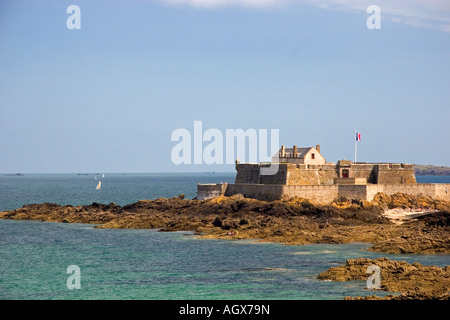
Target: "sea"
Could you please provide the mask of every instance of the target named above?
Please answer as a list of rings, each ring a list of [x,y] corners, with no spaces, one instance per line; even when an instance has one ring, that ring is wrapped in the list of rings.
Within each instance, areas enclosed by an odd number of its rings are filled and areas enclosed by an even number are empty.
[[[285,245],[277,243],[266,243],[256,240],[223,240],[199,239],[191,232],[160,232],[156,230],[115,230],[96,229],[95,225],[26,221],[0,220],[0,300],[220,300],[340,300],[347,296],[373,295],[364,281],[335,282],[318,280],[315,276],[331,267],[345,263],[346,259],[387,257],[393,260],[401,260],[429,265],[445,266],[450,264],[450,255],[391,255],[366,251],[370,244],[358,243],[345,244]],[[124,205],[143,199],[169,198],[184,194],[187,199],[195,198],[197,183],[234,182],[235,173],[210,173],[133,174],[115,173],[95,174],[26,174],[18,176],[0,175],[0,211],[16,209],[26,204],[49,202],[64,205],[85,205],[94,202]],[[417,177],[418,182],[450,183],[450,177]],[[394,292],[375,292],[379,295],[399,294]],[[95,190],[99,180],[103,182],[100,190]]]

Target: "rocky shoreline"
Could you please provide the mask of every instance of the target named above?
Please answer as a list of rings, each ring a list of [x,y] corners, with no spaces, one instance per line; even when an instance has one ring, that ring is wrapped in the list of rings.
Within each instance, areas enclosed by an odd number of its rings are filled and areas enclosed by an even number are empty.
[[[443,268],[435,266],[424,266],[418,263],[410,264],[404,261],[392,261],[387,258],[370,259],[364,258],[347,260],[345,265],[331,268],[326,271],[319,274],[317,278],[321,280],[341,281],[362,280],[367,280],[374,272],[367,273],[370,266],[375,266],[379,267],[380,273],[380,288],[375,290],[394,292],[403,292],[399,295],[388,295],[381,297],[374,295],[368,295],[364,297],[346,297],[345,300],[400,300],[419,299],[450,300],[449,289],[450,291],[450,265]]]
[[[413,196],[402,194],[391,195],[377,194],[372,202],[341,199],[327,205],[316,204],[304,199],[292,198],[268,202],[245,198],[240,195],[229,197],[220,197],[207,200],[186,200],[183,195],[168,199],[142,200],[122,207],[114,203],[106,204],[94,203],[82,206],[60,205],[49,203],[26,205],[15,210],[0,212],[0,219],[53,221],[52,222],[97,224],[96,228],[159,229],[161,231],[194,231],[199,238],[230,239],[257,239],[263,241],[297,245],[319,243],[341,244],[355,242],[361,242],[373,244],[368,250],[394,254],[450,254],[450,203],[421,196]],[[420,208],[421,212],[410,215],[399,224],[385,215],[387,209],[400,208],[406,212]]]
[[[340,199],[328,205],[319,205],[304,199],[294,198],[268,202],[245,198],[240,195],[202,200],[188,200],[181,196],[168,199],[142,200],[122,207],[114,203],[106,204],[94,203],[82,206],[60,205],[49,203],[27,205],[11,211],[0,212],[0,219],[29,220],[60,222],[98,224],[97,228],[156,229],[163,231],[194,231],[200,238],[239,239],[250,239],[287,244],[302,244],[325,243],[339,244],[355,242],[372,243],[371,251],[395,254],[423,254],[450,253],[450,203],[423,197],[403,195],[387,196],[379,193],[371,203]],[[424,213],[415,215],[401,224],[397,224],[383,214],[387,208],[402,208],[406,210],[419,207],[429,209]]]

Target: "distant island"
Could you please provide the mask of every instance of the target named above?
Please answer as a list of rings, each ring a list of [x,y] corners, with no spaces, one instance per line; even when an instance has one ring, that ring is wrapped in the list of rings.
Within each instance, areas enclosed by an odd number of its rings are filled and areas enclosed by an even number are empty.
[[[24,176],[24,175],[20,173],[17,173],[13,174],[5,174],[5,176]]]
[[[422,176],[450,176],[450,167],[444,166],[423,165],[413,164],[415,175]]]

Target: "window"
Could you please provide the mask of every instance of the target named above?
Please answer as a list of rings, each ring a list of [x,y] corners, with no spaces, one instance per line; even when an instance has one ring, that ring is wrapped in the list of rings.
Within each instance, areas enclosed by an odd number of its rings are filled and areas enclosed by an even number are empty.
[[[315,153],[312,153],[311,155],[311,159],[315,159]]]

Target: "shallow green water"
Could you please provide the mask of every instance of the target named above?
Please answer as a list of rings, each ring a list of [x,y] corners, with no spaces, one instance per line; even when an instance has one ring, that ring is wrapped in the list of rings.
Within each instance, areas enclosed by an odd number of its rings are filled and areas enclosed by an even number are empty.
[[[288,246],[271,243],[260,243],[253,241],[201,240],[186,232],[165,233],[154,230],[113,230],[95,229],[92,225],[0,220],[0,238],[2,244],[0,248],[1,273],[0,278],[0,299],[341,299],[348,295],[356,296],[370,294],[365,288],[365,280],[340,283],[316,280],[314,276],[330,267],[344,263],[346,259],[360,257],[378,257],[387,255],[361,251],[368,246],[364,244]],[[396,256],[388,258],[443,266],[449,264],[449,256]],[[67,280],[72,274],[65,273],[71,264],[80,267],[80,289],[68,289]]]
[[[341,283],[318,281],[315,277],[332,266],[340,265],[350,258],[387,256],[392,259],[442,266],[450,264],[450,255],[433,256],[401,255],[392,256],[362,251],[369,246],[365,244],[290,246],[252,241],[200,240],[186,232],[163,233],[152,230],[112,230],[94,229],[92,225],[51,223],[0,220],[0,299],[341,299],[346,296],[373,294],[363,288],[367,285],[362,281]],[[217,174],[106,174],[102,181],[102,190],[94,190],[97,183],[93,175],[60,174],[27,174],[23,176],[0,176],[0,210],[9,210],[31,203],[53,202],[60,204],[84,205],[94,202],[124,205],[142,199],[154,199],[160,197],[172,197],[184,192],[189,199],[195,197],[196,183],[234,182],[234,173]],[[81,288],[70,290],[67,286],[67,280],[71,275],[66,272],[70,265],[79,266]]]

